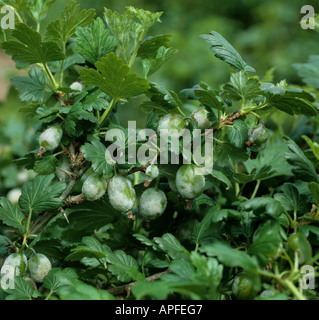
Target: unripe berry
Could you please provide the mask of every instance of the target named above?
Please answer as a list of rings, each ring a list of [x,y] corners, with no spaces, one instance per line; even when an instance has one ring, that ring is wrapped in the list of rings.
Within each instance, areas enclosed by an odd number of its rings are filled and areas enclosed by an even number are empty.
[[[160,136],[161,130],[166,129],[168,130],[168,135],[172,136],[173,137],[179,136],[183,133],[186,126],[183,117],[178,114],[168,114],[164,116],[159,120],[159,122],[157,132]]]
[[[155,165],[151,165],[147,167],[146,172],[145,172],[147,176],[153,179],[157,178],[159,175],[159,170],[157,166]]]
[[[258,152],[264,150],[267,146],[270,137],[270,133],[269,132],[264,126],[261,122],[257,128],[250,129],[248,133],[248,137],[251,144],[250,149],[255,152]]]
[[[153,220],[157,218],[163,214],[166,208],[167,204],[167,199],[165,193],[161,190],[153,188],[148,188],[150,189],[145,190],[140,198],[139,211],[142,216],[148,220]]]
[[[24,169],[25,170],[20,171],[17,176],[18,184],[22,184],[26,182],[27,181],[28,181],[29,176],[28,171]]]
[[[21,195],[21,190],[20,188],[16,188],[11,190],[10,190],[7,195],[8,200],[14,204],[17,204]]]
[[[70,93],[71,98],[73,96],[79,95],[83,90],[84,90],[85,86],[79,82],[75,82],[71,84],[70,88],[75,91],[79,91],[78,92],[74,92]]]
[[[28,263],[29,269],[30,277],[36,282],[42,283],[44,278],[49,272],[52,268],[50,260],[44,255],[42,254],[36,254],[30,259],[29,260],[29,265]]]
[[[54,126],[49,128],[42,133],[39,138],[39,141],[41,148],[43,151],[42,153],[46,151],[52,151],[56,149],[59,145],[61,141],[63,133],[62,129],[58,126]]]
[[[210,128],[212,125],[208,118],[208,111],[203,107],[196,110],[191,114],[191,118],[198,123],[198,127],[203,130],[206,129]]]
[[[93,201],[100,199],[106,193],[107,187],[107,182],[101,177],[97,174],[96,173],[91,175],[87,178],[83,184],[82,191],[82,193],[86,200]]]
[[[28,263],[25,255],[20,253],[15,253],[10,255],[9,255],[4,262],[4,263],[1,269],[1,274],[3,275],[9,273],[7,272],[11,273],[11,270],[14,271],[14,275],[17,276],[22,276],[26,273]]]
[[[256,292],[253,286],[253,283],[250,277],[249,277],[243,272],[238,275],[235,278],[232,285],[232,290],[234,295],[236,299],[241,300],[252,300],[256,296]]]
[[[179,192],[184,199],[192,200],[200,196],[203,192],[205,188],[205,179],[203,175],[196,175],[196,167],[192,164],[186,164],[181,166],[178,171],[176,175],[176,186]]]
[[[121,212],[126,213],[132,210],[136,202],[136,194],[131,181],[127,178],[122,176],[116,175],[110,180],[108,188],[108,193],[109,201],[113,208]]]

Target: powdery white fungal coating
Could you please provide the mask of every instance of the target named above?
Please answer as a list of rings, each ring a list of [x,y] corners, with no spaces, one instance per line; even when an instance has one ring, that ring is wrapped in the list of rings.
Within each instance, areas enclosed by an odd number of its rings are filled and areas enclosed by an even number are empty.
[[[51,127],[46,130],[40,135],[39,140],[40,146],[46,150],[47,151],[52,151],[56,149],[59,145],[61,141],[63,133],[62,129],[59,127]]]
[[[257,128],[251,129],[248,132],[248,136],[249,140],[252,144],[250,147],[252,151],[257,152],[264,150],[267,146],[269,141],[270,135],[269,131],[265,128],[263,124],[260,124]]]
[[[155,165],[151,165],[149,166],[148,166],[145,173],[146,173],[146,175],[153,179],[157,178],[159,175],[159,170],[157,166]]]
[[[17,179],[19,184],[23,184],[24,182],[28,181],[29,173],[28,175],[28,170],[24,169],[25,170],[20,171],[17,176]]]
[[[186,126],[183,117],[178,114],[168,114],[164,116],[159,120],[159,122],[157,132],[160,136],[161,134],[161,130],[166,129],[168,130],[168,135],[175,137],[180,136],[183,132]]]
[[[70,88],[73,90],[77,91],[79,92],[73,92],[69,95],[71,96],[75,96],[78,95],[84,90],[85,86],[79,82],[75,82],[71,84]]]
[[[179,192],[184,199],[192,200],[196,198],[202,194],[205,188],[205,179],[203,175],[196,175],[196,167],[191,164],[186,164],[181,166],[178,171],[176,175],[176,186]]]
[[[140,198],[139,211],[142,216],[148,220],[153,220],[157,218],[163,214],[166,208],[167,204],[167,199],[165,193],[161,190],[153,188],[148,188],[150,189],[145,190]]]
[[[7,195],[8,200],[13,203],[16,204],[17,204],[21,195],[21,190],[20,188],[17,188],[10,190]]]
[[[82,189],[82,193],[86,200],[93,201],[100,199],[106,193],[107,187],[107,183],[105,179],[96,174],[92,174],[87,178],[83,184]]]
[[[212,125],[208,118],[208,111],[204,108],[199,108],[192,113],[191,118],[198,123],[199,128],[203,130],[206,129],[210,128]]]
[[[109,201],[113,208],[121,212],[126,213],[132,210],[135,204],[136,200],[136,194],[131,181],[125,177],[116,175],[110,180],[108,188],[108,193]]]
[[[44,255],[42,254],[36,254],[30,259],[28,264],[30,277],[36,282],[42,283],[44,278],[49,272],[52,268],[50,260]]]
[[[4,262],[4,263],[1,269],[1,274],[3,275],[9,273],[7,272],[11,273],[12,267],[16,276],[23,276],[24,274],[27,269],[28,263],[27,259],[25,255],[20,253],[15,253],[10,255],[9,255]]]

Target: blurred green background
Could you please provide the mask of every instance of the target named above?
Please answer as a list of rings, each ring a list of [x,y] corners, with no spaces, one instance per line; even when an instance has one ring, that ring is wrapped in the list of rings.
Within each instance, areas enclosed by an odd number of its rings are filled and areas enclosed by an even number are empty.
[[[179,51],[157,74],[151,77],[151,81],[158,82],[168,88],[178,91],[184,88],[192,86],[200,81],[205,81],[213,87],[217,87],[228,80],[230,70],[228,66],[214,57],[208,46],[199,36],[213,29],[222,34],[240,53],[248,64],[254,66],[261,77],[270,68],[275,67],[275,80],[287,79],[288,83],[296,83],[300,82],[295,70],[291,67],[292,63],[305,62],[310,54],[315,54],[319,51],[318,46],[319,35],[313,30],[303,30],[300,26],[300,20],[303,15],[300,12],[301,7],[306,4],[313,5],[318,13],[319,7],[318,1],[310,0],[226,0],[173,0],[96,0],[92,1],[78,0],[82,8],[95,8],[99,16],[103,16],[104,7],[121,12],[125,11],[125,6],[131,5],[153,11],[163,11],[162,23],[156,24],[151,30],[151,34],[172,34],[171,45]],[[0,122],[9,115],[15,114],[19,102],[14,99],[18,96],[13,92],[13,99],[7,97],[7,89],[8,79],[14,72],[14,64],[8,62],[6,58],[1,55],[0,62],[0,100],[4,101],[0,107]],[[49,12],[48,21],[58,18],[68,0],[57,0]]]
[[[275,68],[275,82],[286,79],[288,83],[301,84],[300,79],[291,64],[307,61],[309,55],[319,53],[319,34],[312,30],[303,30],[300,26],[301,15],[300,10],[303,5],[312,5],[319,14],[319,6],[318,1],[310,0],[204,0],[96,0],[92,1],[80,0],[81,8],[95,8],[99,16],[103,16],[104,6],[122,13],[128,5],[153,11],[163,11],[162,22],[157,24],[151,29],[150,34],[172,34],[171,45],[179,51],[159,72],[152,76],[151,80],[177,92],[185,88],[192,86],[200,81],[204,81],[214,88],[218,88],[222,84],[228,81],[231,71],[228,65],[215,58],[208,45],[199,37],[206,33],[213,29],[223,35],[239,52],[247,63],[256,69],[258,75],[262,77],[270,68]],[[30,134],[38,129],[37,123],[27,119],[16,110],[22,105],[18,98],[18,94],[10,85],[10,78],[17,73],[14,63],[4,54],[0,52],[0,168],[5,155],[4,149],[10,145],[13,150],[12,157],[22,156],[24,152],[33,148],[35,141],[31,141]],[[133,102],[132,108],[126,108],[122,115],[122,122],[139,119],[140,123],[146,119]],[[42,28],[44,31],[46,23],[59,17],[68,0],[57,0],[49,12],[47,19]],[[0,171],[0,191],[3,186],[10,187],[14,185],[15,181],[6,181],[7,169]],[[9,157],[6,161],[11,161]]]

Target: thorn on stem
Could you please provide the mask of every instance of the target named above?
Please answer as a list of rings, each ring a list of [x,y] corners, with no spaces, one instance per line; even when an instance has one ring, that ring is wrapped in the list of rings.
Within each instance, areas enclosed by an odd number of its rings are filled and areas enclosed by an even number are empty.
[[[127,216],[129,220],[134,220],[134,216],[132,211],[131,211],[127,213]]]
[[[65,212],[63,215],[68,224],[70,224],[70,223],[66,214]]]
[[[43,147],[41,147],[37,155],[38,159],[39,157],[40,159],[45,152],[45,148]]]
[[[189,210],[191,209],[193,205],[193,201],[191,200],[186,200],[186,205],[187,203],[186,209]]]
[[[62,168],[59,168],[59,170],[60,170],[66,174],[71,178],[69,179],[74,179],[75,177],[76,176],[72,173]]]
[[[144,187],[149,187],[149,186],[151,183],[153,179],[146,178],[145,182],[144,183]]]

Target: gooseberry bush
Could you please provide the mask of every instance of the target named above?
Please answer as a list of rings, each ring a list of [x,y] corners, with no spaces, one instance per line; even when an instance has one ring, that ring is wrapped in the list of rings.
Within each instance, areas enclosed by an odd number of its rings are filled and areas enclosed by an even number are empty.
[[[308,86],[304,88],[287,84],[285,80],[274,84],[271,71],[262,78],[218,32],[211,31],[197,40],[207,42],[207,55],[211,49],[217,58],[228,64],[232,71],[229,82],[213,89],[203,81],[177,93],[149,80],[177,51],[169,46],[170,35],[151,35],[151,27],[160,21],[161,14],[127,6],[125,13],[118,13],[106,8],[103,17],[96,17],[93,9],[80,11],[78,4],[73,0],[66,6],[58,20],[50,22],[44,31],[42,23],[54,1],[23,1],[0,1],[14,7],[17,22],[11,37],[1,43],[2,48],[15,61],[17,68],[27,70],[28,75],[12,77],[12,81],[24,105],[19,111],[41,122],[35,134],[36,148],[15,160],[16,165],[35,172],[35,176],[24,184],[18,202],[13,202],[5,197],[0,198],[0,217],[1,299],[26,300],[51,300],[178,299],[228,300],[239,299],[300,299],[317,299],[316,282],[319,255],[318,251],[319,153],[316,141],[318,126],[316,89],[309,82],[319,81],[307,65],[297,64],[296,68]],[[199,174],[196,169],[204,167],[192,157],[185,159],[182,152],[177,152],[178,163],[160,163],[159,136],[136,139],[143,127],[139,127],[134,134],[120,122],[119,112],[137,104],[148,116],[144,127],[159,132],[166,129],[172,138],[184,130],[201,130],[200,144],[203,148],[208,135],[213,136],[213,157],[204,159],[214,164],[207,174]],[[153,146],[156,156],[146,161],[132,163],[128,157],[128,147],[141,148],[147,141]],[[109,129],[119,129],[123,134],[114,142],[122,146],[115,151],[124,154],[124,162],[115,161],[108,148],[113,143],[105,138]],[[286,119],[297,124],[292,131],[282,129]],[[183,149],[184,140],[179,140],[179,151]]]

